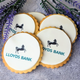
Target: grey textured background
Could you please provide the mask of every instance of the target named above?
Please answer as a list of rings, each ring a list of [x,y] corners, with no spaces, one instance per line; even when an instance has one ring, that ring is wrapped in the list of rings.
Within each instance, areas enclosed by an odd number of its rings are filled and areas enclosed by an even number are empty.
[[[1,57],[1,53],[0,56],[0,80],[80,80],[80,40],[77,39],[75,43],[73,44],[73,48],[72,55],[69,61],[68,62],[68,63],[61,67],[57,69],[56,68],[54,69],[48,69],[44,67],[40,66],[37,67],[36,70],[33,71],[29,73],[25,74],[19,74],[13,73],[5,67],[3,63]],[[20,12],[30,12],[34,11],[41,12],[45,14],[45,13],[41,7],[40,4],[39,6],[41,0],[27,0],[27,1],[23,7]],[[2,45],[3,47],[2,40],[2,39],[0,39],[0,53],[2,50]],[[5,4],[11,0],[6,0],[6,1],[0,4],[0,6],[4,4]],[[53,0],[48,0],[51,1]],[[78,1],[80,2],[79,0]]]

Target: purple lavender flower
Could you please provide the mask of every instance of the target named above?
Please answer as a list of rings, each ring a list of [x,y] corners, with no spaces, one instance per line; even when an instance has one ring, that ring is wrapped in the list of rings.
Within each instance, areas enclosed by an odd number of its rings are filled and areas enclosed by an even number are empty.
[[[8,34],[9,34],[12,23],[14,15],[16,14],[16,11],[13,10],[10,15],[9,15],[7,19],[7,23],[5,24],[7,24],[7,28],[5,28],[4,35],[3,43],[4,42],[8,39]]]
[[[70,3],[74,6],[80,9],[80,3],[78,1],[74,0],[65,0],[66,3],[67,1],[70,5]]]

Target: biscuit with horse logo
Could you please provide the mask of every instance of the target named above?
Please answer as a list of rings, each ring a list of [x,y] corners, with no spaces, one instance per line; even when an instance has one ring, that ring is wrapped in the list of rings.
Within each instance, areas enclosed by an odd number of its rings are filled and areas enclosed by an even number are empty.
[[[62,14],[51,14],[53,15],[46,16],[40,23],[40,30],[46,27],[52,26],[52,27],[56,26],[54,27],[60,28],[60,29],[65,31],[69,36],[71,39],[72,43],[74,43],[75,42],[77,38],[78,32],[77,26],[73,20],[67,16],[66,16]]]
[[[43,56],[40,64],[45,67],[49,68],[53,68],[51,69],[56,68],[57,68],[64,65],[65,64],[66,64],[69,59],[71,55],[72,49],[72,45],[71,41],[69,37],[64,31],[65,30],[58,29],[60,28],[51,27],[47,27],[43,29],[38,32],[37,35],[40,39],[41,40],[43,45],[43,51],[44,49],[43,54]]]
[[[30,14],[26,13],[22,13],[15,15],[13,18],[12,25],[11,25],[9,30],[7,31],[9,31],[8,38],[14,34],[16,34],[18,32],[22,32],[22,31],[36,34],[39,29],[39,24],[36,18]],[[8,22],[6,22],[3,28],[3,34],[2,35],[4,39],[5,33],[7,29],[8,28],[6,23]]]
[[[2,50],[2,56],[3,62],[6,67],[13,72],[23,74],[21,73],[26,73],[30,72],[35,69],[37,69],[35,68],[39,65],[43,55],[43,47],[41,42],[37,36],[31,33],[25,32],[20,32],[16,34],[15,34],[8,39],[5,43]]]

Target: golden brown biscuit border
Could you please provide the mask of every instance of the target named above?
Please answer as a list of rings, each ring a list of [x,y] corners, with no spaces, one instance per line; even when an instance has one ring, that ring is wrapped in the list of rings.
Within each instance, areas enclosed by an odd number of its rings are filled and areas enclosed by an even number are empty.
[[[52,68],[52,69],[61,67],[62,66],[68,62],[71,56],[72,50],[72,43],[70,38],[66,32],[62,30],[69,38],[71,43],[71,50],[69,56],[62,62],[56,65],[51,65],[45,64],[41,62],[40,65],[44,66],[42,67]],[[49,28],[55,28],[60,30],[60,28],[53,27],[49,26],[50,27],[46,27],[37,32],[37,34],[42,31]],[[43,55],[44,57],[44,54]]]
[[[40,56],[38,60],[35,65],[31,68],[27,70],[22,71],[16,70],[10,67],[5,60],[4,55],[4,48],[6,44],[6,42],[9,40],[6,41],[2,49],[2,54],[1,52],[2,56],[2,59],[5,66],[10,70],[12,71],[10,72],[21,73],[19,74],[31,72],[32,70],[37,69],[35,68],[39,65],[43,55],[43,46],[39,38],[35,35],[31,33],[25,32],[18,32],[17,34],[22,33],[30,34],[32,36],[37,40],[40,46]],[[15,34],[10,37],[10,38],[15,35],[17,35]]]

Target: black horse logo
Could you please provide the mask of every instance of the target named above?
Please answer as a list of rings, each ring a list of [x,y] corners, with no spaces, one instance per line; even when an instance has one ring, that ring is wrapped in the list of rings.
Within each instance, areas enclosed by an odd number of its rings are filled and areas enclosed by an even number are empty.
[[[18,51],[24,51],[25,53],[26,49],[24,48],[25,46],[23,44],[21,48],[16,47],[16,49],[15,53],[18,53]]]
[[[51,45],[55,45],[58,46],[60,44],[58,44],[56,39],[55,38],[53,42],[50,42],[48,39],[47,44],[48,42],[47,48],[49,46],[51,48],[50,44]]]
[[[61,24],[60,29],[63,30],[63,26]]]
[[[20,27],[18,24],[16,24],[15,29],[20,28],[22,31],[23,29],[24,24],[23,23]]]

